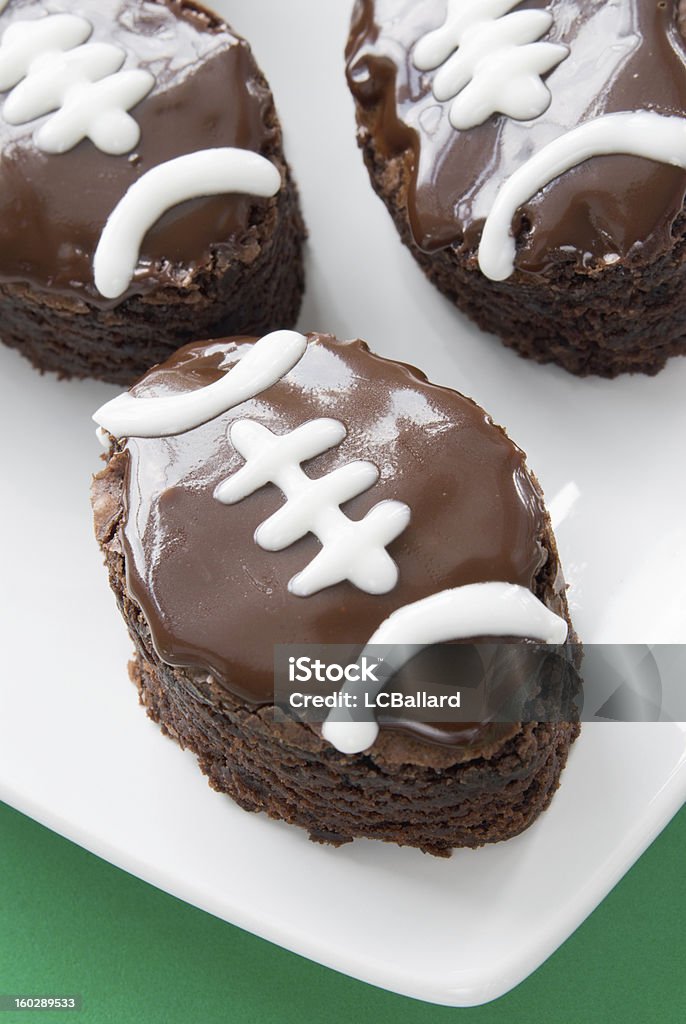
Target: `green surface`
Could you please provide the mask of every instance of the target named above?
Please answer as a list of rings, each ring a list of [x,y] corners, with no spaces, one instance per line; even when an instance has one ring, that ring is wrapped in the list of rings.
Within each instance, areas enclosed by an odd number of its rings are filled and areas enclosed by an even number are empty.
[[[540,970],[513,992],[488,1006],[465,1010],[435,1007],[386,993],[313,964],[186,905],[111,866],[0,803],[0,993],[82,993],[85,1007],[81,1012],[42,1011],[0,1012],[0,1024],[42,1019],[155,1024],[234,1022],[261,1024],[365,1022],[404,1024],[458,1020],[467,1024],[583,1024],[590,1022],[633,1024],[683,1024],[686,1019],[686,940],[684,936],[686,817],[685,808],[591,918]]]

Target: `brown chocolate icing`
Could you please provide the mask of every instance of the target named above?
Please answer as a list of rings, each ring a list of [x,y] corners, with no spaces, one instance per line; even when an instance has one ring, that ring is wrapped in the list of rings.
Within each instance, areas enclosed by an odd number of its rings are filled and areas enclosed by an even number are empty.
[[[212,253],[219,259],[249,227],[256,208],[267,202],[248,196],[231,195],[191,200],[166,213],[146,235],[135,279],[125,294],[114,302],[105,300],[93,286],[92,259],[106,219],[130,186],[154,166],[187,153],[212,147],[233,146],[263,153],[274,143],[274,130],[266,124],[272,98],[246,43],[231,32],[217,17],[184,0],[42,0],[13,0],[0,17],[0,33],[13,22],[66,12],[84,17],[94,26],[88,42],[110,42],[128,53],[123,69],[138,67],[149,70],[157,79],[153,90],[131,112],[142,132],[136,151],[117,157],[101,152],[88,139],[61,156],[39,152],[31,138],[46,118],[15,127],[0,119],[0,282],[20,281],[84,299],[101,307],[114,306],[129,296],[168,284],[180,286],[197,265],[205,264]]]
[[[431,92],[435,72],[418,72],[412,58],[414,46],[426,33],[444,23],[447,0],[358,0],[347,53],[349,84],[362,111],[363,124],[372,131],[377,152],[384,158],[406,153],[410,180],[406,206],[413,238],[420,248],[430,252],[453,244],[472,252],[478,245],[484,220],[501,183],[531,156],[559,134],[599,115],[642,108],[664,114],[686,115],[686,52],[677,22],[677,3],[652,0],[623,0],[618,4],[599,0],[527,0],[515,9],[546,8],[555,20],[546,40],[567,44],[571,53],[545,79],[553,99],[547,111],[534,121],[520,122],[499,115],[468,131],[456,131],[448,121],[449,103],[437,103]],[[609,257],[651,258],[670,247],[672,225],[685,200],[686,173],[642,158],[613,155],[590,160],[552,182],[520,210],[514,226],[519,245],[515,267],[522,272],[541,275],[552,260],[574,261],[579,270],[591,271]]]
[[[295,643],[364,644],[391,611],[443,589],[468,583],[497,580],[540,590],[536,577],[549,556],[543,542],[548,526],[540,492],[527,471],[524,455],[475,403],[451,390],[432,385],[416,369],[372,355],[361,341],[340,342],[328,336],[312,335],[305,355],[288,376],[257,397],[184,434],[156,439],[129,439],[123,447],[127,455],[125,524],[123,534],[129,592],[144,612],[158,655],[166,662],[211,672],[228,691],[253,705],[273,702],[273,645]],[[318,477],[350,461],[369,458],[381,470],[378,484],[343,507],[348,517],[359,519],[380,500],[397,499],[411,506],[410,527],[387,549],[399,567],[399,583],[390,593],[375,597],[345,582],[303,599],[290,594],[287,582],[316,555],[320,544],[311,534],[281,552],[266,552],[253,541],[256,527],[285,503],[282,493],[271,483],[235,505],[223,505],[213,496],[216,486],[245,463],[226,436],[234,419],[254,419],[279,434],[322,415],[343,421],[349,434],[339,446],[303,465],[309,476]],[[216,381],[244,353],[252,338],[188,345],[161,366],[150,371],[134,389],[137,395],[181,393]],[[410,723],[407,728],[426,738],[471,742],[479,733],[474,725],[439,723],[430,731]],[[501,735],[517,726],[496,726]]]

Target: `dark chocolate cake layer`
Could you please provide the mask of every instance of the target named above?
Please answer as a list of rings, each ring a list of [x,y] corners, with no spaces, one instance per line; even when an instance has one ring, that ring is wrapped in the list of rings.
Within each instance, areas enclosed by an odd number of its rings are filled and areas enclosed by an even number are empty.
[[[446,591],[492,582],[534,596],[566,633],[569,620],[562,571],[541,493],[519,450],[473,401],[430,383],[415,369],[371,355],[363,344],[313,334],[297,364],[257,395],[190,427],[188,421],[113,441],[106,468],[95,478],[93,492],[96,529],[113,590],[137,651],[131,672],[150,715],[184,746],[193,750],[214,787],[231,795],[241,805],[305,827],[315,839],[338,843],[365,836],[416,846],[434,854],[507,838],[527,827],[550,801],[578,728],[575,724],[433,722],[433,739],[409,721],[400,729],[384,725],[372,746],[358,754],[344,754],[323,738],[320,724],[274,721],[273,647],[279,643],[347,643],[362,646],[389,614]],[[218,499],[227,481],[235,483],[259,455],[254,446],[245,459],[233,445],[277,435],[280,442],[319,421],[331,425],[333,416],[345,426],[345,437],[318,456],[305,460],[308,481],[322,481],[344,470],[345,457],[374,461],[379,479],[362,494],[344,502],[345,513],[355,525],[402,499],[410,517],[388,548],[398,577],[371,593],[351,565],[339,576],[309,588],[315,561],[334,541],[309,534],[280,547],[263,548],[265,525],[283,511],[282,483],[257,486],[228,503]],[[250,338],[188,346],[144,378],[123,410],[133,434],[135,417],[172,399],[206,396],[258,348]],[[478,636],[502,635],[495,606]],[[297,504],[296,493],[288,493],[286,506]],[[115,424],[104,406],[102,422]]]
[[[149,716],[183,747],[194,751],[213,788],[229,795],[247,811],[264,811],[270,816],[307,829],[312,840],[338,845],[363,837],[415,847],[437,856],[449,856],[453,848],[473,848],[514,837],[525,829],[549,806],[579,727],[571,723],[528,723],[493,753],[445,768],[386,759],[381,749],[364,756],[343,756],[304,725],[295,722],[275,723],[268,712],[198,698],[184,671],[139,657],[129,669]]]
[[[2,341],[24,353],[38,369],[128,384],[191,338],[242,332],[261,333],[296,322],[304,287],[302,247],[305,234],[296,188],[283,152],[282,135],[271,92],[246,43],[211,12],[187,0],[86,0],[66,5],[57,0],[13,0],[0,15],[0,91],[4,90],[4,106],[0,118],[0,301]],[[63,51],[54,70],[39,74],[40,60],[58,61],[53,51]],[[122,252],[130,250],[131,267],[121,267]],[[74,75],[79,85],[64,86]]]
[[[670,356],[686,352],[685,232],[686,154],[680,140],[686,121],[686,55],[676,2],[627,4],[620,9],[595,0],[534,0],[502,6],[497,19],[489,8],[435,0],[357,0],[347,52],[349,84],[356,102],[360,142],[374,188],[385,202],[401,236],[431,281],[484,329],[498,334],[506,344],[541,362],[557,362],[572,373],[611,376],[624,372],[658,373]],[[510,211],[514,264],[495,275],[483,253],[485,227],[513,180],[525,182]],[[515,109],[518,87],[534,88],[528,113]],[[540,74],[539,81],[517,77],[522,69]],[[505,234],[492,245],[496,250],[510,244]],[[567,156],[555,174],[555,163],[566,146]],[[533,56],[526,68],[517,48]]]

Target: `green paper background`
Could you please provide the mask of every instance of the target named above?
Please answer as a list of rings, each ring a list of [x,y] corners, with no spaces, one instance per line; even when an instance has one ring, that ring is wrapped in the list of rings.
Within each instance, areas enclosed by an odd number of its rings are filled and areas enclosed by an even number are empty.
[[[0,993],[83,994],[82,1012],[34,1011],[0,1013],[0,1024],[50,1019],[131,1024],[220,1024],[302,1024],[306,1022],[422,1024],[456,1021],[465,1024],[678,1024],[686,1022],[686,947],[684,913],[686,906],[686,807],[679,814],[601,906],[543,967],[509,995],[484,1007],[464,1010],[437,1007],[389,994],[306,961],[189,906],[106,863],[0,803]]]

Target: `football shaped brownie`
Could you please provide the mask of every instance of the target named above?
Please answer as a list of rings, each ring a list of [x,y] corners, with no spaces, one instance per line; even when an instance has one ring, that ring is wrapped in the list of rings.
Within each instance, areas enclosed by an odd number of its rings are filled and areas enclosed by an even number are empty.
[[[214,14],[189,0],[7,0],[0,4],[0,336],[43,370],[128,384],[191,338],[291,326],[297,318],[303,289],[302,245],[304,232],[296,191],[282,149],[281,131],[270,90],[247,45]]]
[[[347,52],[349,84],[356,102],[360,142],[373,186],[386,204],[403,239],[431,281],[484,329],[495,333],[522,354],[542,362],[554,361],[575,374],[657,373],[669,356],[686,353],[686,171],[686,51],[677,1],[622,3],[584,0],[357,0]]]
[[[131,673],[150,716],[183,746],[194,751],[212,786],[242,805],[301,826],[315,839],[338,844],[362,836],[415,846],[434,854],[508,838],[531,824],[552,798],[579,726],[566,721],[403,722],[371,724],[361,745],[344,724],[280,719],[275,714],[274,648],[290,644],[347,644],[361,650],[373,637],[427,643],[499,638],[562,645],[571,634],[563,577],[544,499],[521,451],[472,400],[430,382],[415,368],[373,355],[362,342],[285,331],[260,338],[238,337],[188,345],[95,414],[109,451],[92,487],[95,527],[117,601],[136,649]]]

